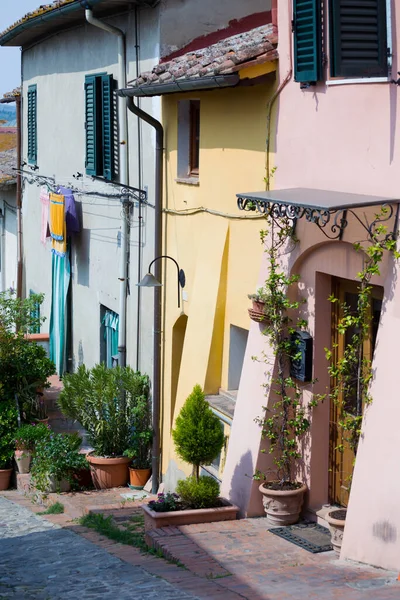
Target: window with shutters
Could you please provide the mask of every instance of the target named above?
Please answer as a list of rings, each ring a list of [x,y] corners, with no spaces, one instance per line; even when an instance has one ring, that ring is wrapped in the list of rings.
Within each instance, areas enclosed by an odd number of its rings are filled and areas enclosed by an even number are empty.
[[[388,23],[390,19],[390,0],[293,0],[294,71],[295,80],[303,84],[315,83],[324,79],[324,63],[329,64],[329,77],[339,79],[352,79],[388,77],[391,57],[390,46],[391,42],[388,38]],[[323,19],[325,7],[327,10],[327,21]]]
[[[113,91],[114,87],[113,76],[102,73],[94,75],[87,75],[85,78],[85,119],[86,141],[86,160],[85,165],[87,175],[100,176],[112,181],[114,174],[113,104]]]
[[[27,102],[27,155],[29,164],[36,165],[37,163],[37,85],[31,85],[28,87]]]
[[[178,158],[177,181],[183,183],[199,184],[200,147],[200,100],[181,100],[178,104]]]

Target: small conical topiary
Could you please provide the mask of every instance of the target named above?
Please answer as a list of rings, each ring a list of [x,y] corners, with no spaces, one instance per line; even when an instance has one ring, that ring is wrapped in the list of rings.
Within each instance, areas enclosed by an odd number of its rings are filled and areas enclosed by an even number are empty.
[[[186,462],[193,465],[193,473],[198,481],[199,475],[199,470],[200,466],[210,464],[218,455],[221,450],[224,443],[224,436],[219,419],[212,411],[205,398],[205,396],[200,385],[196,385],[183,406],[176,420],[176,427],[172,431],[172,435],[178,456]]]

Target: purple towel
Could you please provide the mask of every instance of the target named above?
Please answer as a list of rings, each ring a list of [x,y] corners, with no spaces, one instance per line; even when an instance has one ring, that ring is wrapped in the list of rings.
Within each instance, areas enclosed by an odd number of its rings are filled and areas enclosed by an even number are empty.
[[[58,189],[58,193],[63,195],[65,199],[65,209],[66,221],[67,237],[73,233],[80,233],[80,226],[76,211],[75,201],[74,196],[71,190],[67,188],[60,186]]]

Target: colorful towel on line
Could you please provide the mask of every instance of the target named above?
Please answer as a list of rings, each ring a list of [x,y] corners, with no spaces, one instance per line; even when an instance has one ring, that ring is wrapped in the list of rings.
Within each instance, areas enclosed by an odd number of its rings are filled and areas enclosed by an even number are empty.
[[[58,189],[58,193],[64,196],[65,200],[65,214],[67,237],[74,233],[80,233],[80,225],[76,209],[75,200],[74,196],[71,189],[60,186]]]
[[[42,244],[46,246],[46,238],[50,237],[49,230],[49,206],[50,202],[49,193],[46,187],[42,187],[40,192],[41,212],[41,234],[40,239]]]
[[[65,200],[64,196],[58,194],[50,193],[50,229],[51,237],[55,240],[59,241],[63,241],[64,237],[65,221]]]

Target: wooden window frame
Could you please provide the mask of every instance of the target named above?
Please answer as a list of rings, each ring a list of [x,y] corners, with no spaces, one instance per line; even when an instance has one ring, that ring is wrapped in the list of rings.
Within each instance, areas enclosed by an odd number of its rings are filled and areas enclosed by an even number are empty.
[[[190,100],[190,112],[189,121],[190,125],[189,132],[189,176],[198,178],[199,176],[200,139],[200,100]]]

